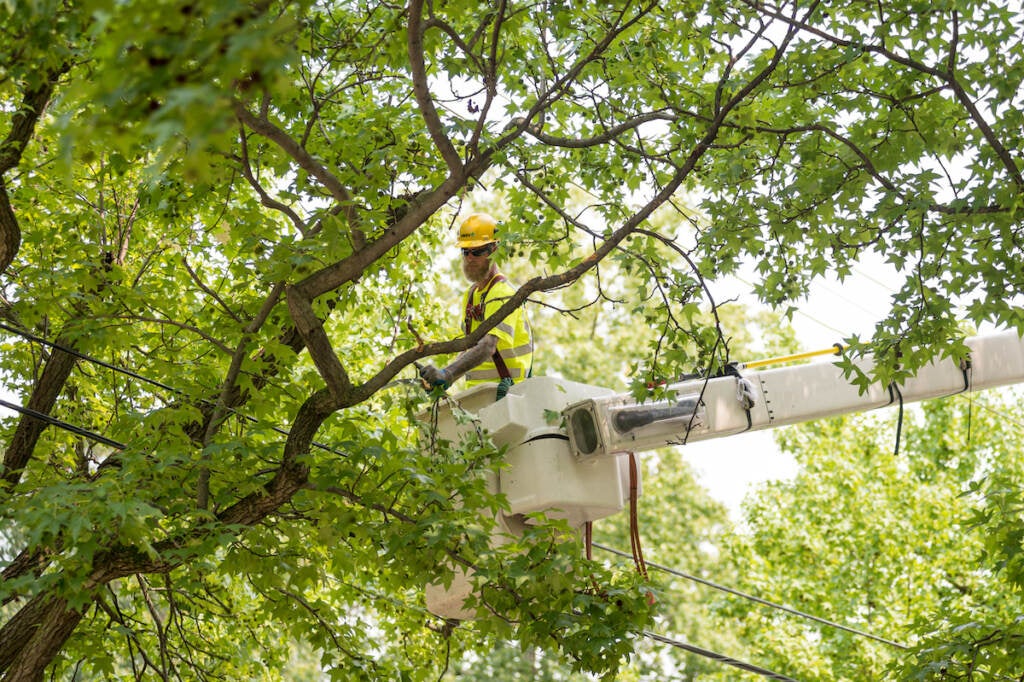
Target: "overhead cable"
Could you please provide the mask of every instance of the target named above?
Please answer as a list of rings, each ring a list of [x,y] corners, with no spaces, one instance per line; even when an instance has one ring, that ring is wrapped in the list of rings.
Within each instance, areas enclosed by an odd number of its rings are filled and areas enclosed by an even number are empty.
[[[1024,430],[1024,422],[1007,413],[995,409],[981,402],[975,402],[973,397],[957,394],[960,399],[968,402],[971,406],[975,406],[982,410],[990,413],[1009,423],[1011,423]]]
[[[125,368],[119,367],[59,343],[51,341],[30,332],[0,322],[0,329],[7,331],[44,346],[52,348],[97,365],[131,377],[144,382],[180,395],[185,395],[182,391],[161,382],[145,377]]]
[[[648,631],[642,631],[643,636],[648,638],[680,649],[739,669],[758,674],[769,679],[784,682],[798,682],[795,679],[756,665],[745,662],[731,657]]]
[[[7,408],[70,432],[119,450],[125,449],[125,445],[84,428],[60,420],[45,413],[0,399],[0,406]]]
[[[0,329],[7,331],[44,346],[61,351],[88,362],[127,376],[186,398],[190,397],[186,392],[169,385],[147,377],[122,367],[114,365],[59,343],[51,341],[45,338],[0,322]],[[124,445],[111,445],[114,441],[107,443],[104,437],[35,411],[5,402],[4,406],[84,436],[105,444],[124,449]],[[228,407],[224,407],[228,412],[251,423],[266,426],[275,432],[288,437],[291,433],[283,428],[273,425],[263,424],[255,418]],[[310,445],[343,457],[349,455],[321,442],[313,441]],[[214,405],[213,401],[198,397],[199,404]],[[73,429],[81,429],[81,433]]]
[[[725,586],[713,582],[678,570],[647,561],[647,566],[733,595],[825,625],[901,649],[907,649],[908,647],[897,642],[810,614]],[[627,558],[632,557],[629,553],[593,542],[594,547],[619,556]]]

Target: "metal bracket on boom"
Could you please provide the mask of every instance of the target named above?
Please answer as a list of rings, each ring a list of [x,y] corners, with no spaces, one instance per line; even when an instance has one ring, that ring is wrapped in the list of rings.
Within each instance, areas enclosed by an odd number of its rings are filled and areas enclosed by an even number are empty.
[[[763,369],[751,369],[756,363],[737,366],[732,373],[717,377],[688,380],[666,387],[679,397],[674,402],[638,403],[628,394],[589,398],[570,405],[563,411],[573,454],[583,461],[626,451],[639,452],[676,444],[721,437],[854,412],[862,412],[894,404],[894,390],[903,404],[1024,381],[1024,340],[1013,330],[965,339],[970,352],[969,365],[938,358],[898,386],[871,385],[864,391],[851,384],[834,363],[815,363]],[[872,358],[861,358],[855,362],[866,374],[872,370]]]
[[[649,437],[684,433],[703,426],[705,410],[701,402],[699,393],[685,395],[675,400],[638,404],[621,400],[610,404],[597,399],[589,399],[568,406],[565,411],[571,450],[580,458],[584,458],[645,449],[637,446],[640,441]]]

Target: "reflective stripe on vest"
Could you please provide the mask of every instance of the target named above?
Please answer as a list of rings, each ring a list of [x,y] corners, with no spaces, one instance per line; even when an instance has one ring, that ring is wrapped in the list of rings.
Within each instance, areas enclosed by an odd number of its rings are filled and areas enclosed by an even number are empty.
[[[478,288],[475,283],[467,294],[464,321],[465,334],[470,335],[473,321],[483,321],[485,317],[486,305],[486,297],[495,283],[507,281],[503,275],[497,273],[480,289],[481,295],[480,302],[476,305],[472,304],[474,291]],[[466,374],[467,381],[476,381],[501,378],[517,379],[521,377],[522,372],[517,367],[514,373],[510,371],[503,358],[501,353],[496,349],[491,358],[495,366],[496,370],[471,371]],[[514,334],[513,327],[503,322],[496,326],[510,335]]]
[[[507,378],[511,384],[532,376],[533,338],[525,306],[518,306],[489,332],[499,339],[495,354],[470,370],[465,376],[467,386],[504,381],[504,376],[499,363],[503,363],[508,373]],[[500,308],[502,302],[515,294],[515,290],[504,277],[497,274],[479,287],[473,286],[466,295],[466,314],[465,327],[468,335],[481,322]],[[496,296],[495,287],[500,294],[499,300],[494,300]],[[473,306],[474,296],[479,300]]]

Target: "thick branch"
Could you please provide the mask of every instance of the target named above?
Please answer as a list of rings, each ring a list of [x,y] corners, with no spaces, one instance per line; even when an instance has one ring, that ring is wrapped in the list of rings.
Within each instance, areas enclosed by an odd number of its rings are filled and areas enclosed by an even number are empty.
[[[240,121],[253,130],[273,142],[298,163],[300,167],[321,182],[338,204],[344,207],[349,226],[354,250],[359,250],[364,246],[365,236],[356,226],[355,203],[349,191],[324,165],[319,162],[283,130],[277,127],[264,116],[256,116],[240,101],[236,101],[234,107],[236,115]]]
[[[0,640],[0,671],[4,671],[3,682],[40,682],[44,668],[58,653],[81,621],[85,612],[70,609],[65,600],[42,594],[33,598],[32,602],[21,610],[4,626]]]
[[[423,42],[424,26],[422,17],[424,5],[423,0],[411,0],[408,9],[409,20],[407,32],[408,38],[407,42],[413,85],[413,92],[431,138],[441,154],[451,175],[461,175],[463,171],[463,163],[457,151],[444,132],[444,127],[435,107],[430,93],[423,50]]]
[[[11,206],[4,179],[0,175],[0,273],[6,270],[16,255],[20,247],[21,239],[21,231],[16,217]]]
[[[18,110],[13,113],[11,119],[11,128],[4,140],[0,144],[0,273],[4,272],[13,260],[20,248],[21,234],[19,225],[10,203],[6,182],[3,176],[18,165],[26,146],[45,107],[52,95],[56,82],[69,68],[69,64],[63,64],[42,80],[38,87],[27,91]]]
[[[351,381],[333,348],[321,321],[316,315],[312,306],[312,299],[303,295],[301,291],[295,287],[289,287],[286,294],[289,311],[296,328],[304,340],[311,357],[334,398],[343,402],[351,389]]]
[[[353,393],[353,387],[337,353],[333,349],[322,323],[313,312],[312,302],[317,296],[359,278],[366,269],[404,239],[410,235],[467,183],[469,175],[451,176],[437,189],[426,194],[411,204],[409,211],[380,237],[346,258],[308,277],[287,290],[287,300],[292,319],[331,395],[340,405],[347,406],[360,402],[368,397],[364,391]],[[486,165],[486,160],[464,167],[464,171],[483,170]]]
[[[24,415],[20,420],[4,456],[2,475],[3,484],[10,490],[19,482],[23,469],[29,461],[41,435],[47,426],[46,422]],[[61,350],[53,350],[46,362],[40,379],[28,401],[27,408],[46,414],[50,414],[76,363],[76,357]]]
[[[432,215],[459,191],[464,188],[472,175],[482,173],[489,165],[489,157],[482,157],[464,168],[462,174],[450,176],[437,189],[422,194],[410,203],[408,212],[377,238],[346,258],[320,270],[294,285],[296,292],[311,301],[317,297],[344,284],[358,279],[367,268],[413,233]]]

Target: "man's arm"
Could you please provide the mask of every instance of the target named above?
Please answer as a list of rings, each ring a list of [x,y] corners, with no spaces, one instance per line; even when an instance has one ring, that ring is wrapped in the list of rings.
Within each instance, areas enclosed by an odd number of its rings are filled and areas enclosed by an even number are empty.
[[[456,380],[467,372],[493,356],[497,347],[498,339],[495,335],[487,334],[476,345],[462,352],[442,370],[431,364],[424,366],[419,375],[430,385],[442,385],[446,387],[452,385]]]

